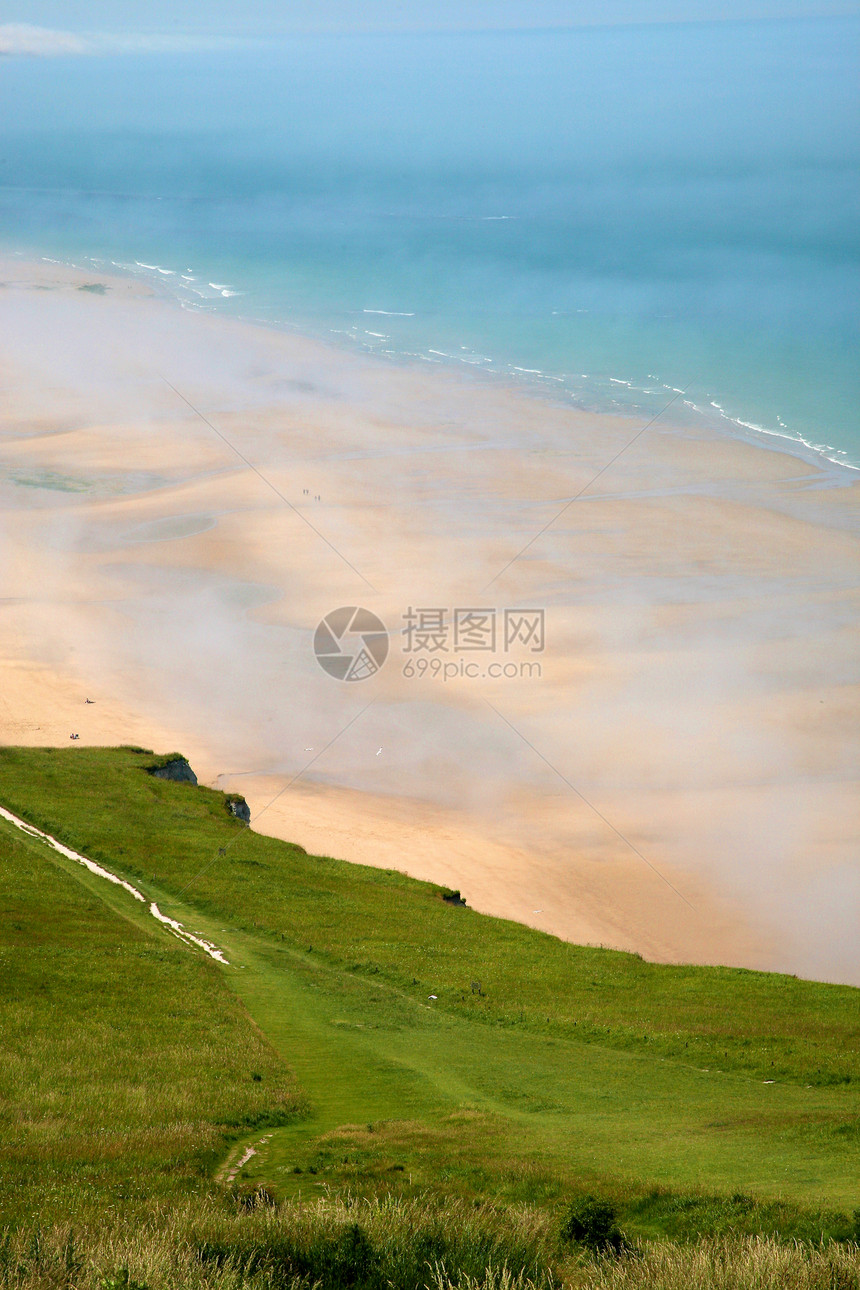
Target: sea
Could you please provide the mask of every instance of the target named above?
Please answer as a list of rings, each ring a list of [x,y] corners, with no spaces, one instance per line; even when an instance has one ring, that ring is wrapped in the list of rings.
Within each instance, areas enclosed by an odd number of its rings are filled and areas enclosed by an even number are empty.
[[[80,55],[0,58],[0,248],[142,278],[190,308],[252,319],[375,353],[387,361],[462,366],[533,387],[580,407],[641,417],[678,416],[776,445],[781,439],[847,467],[860,468],[860,76],[860,18],[666,23],[528,31],[300,36],[278,39],[136,44]]]

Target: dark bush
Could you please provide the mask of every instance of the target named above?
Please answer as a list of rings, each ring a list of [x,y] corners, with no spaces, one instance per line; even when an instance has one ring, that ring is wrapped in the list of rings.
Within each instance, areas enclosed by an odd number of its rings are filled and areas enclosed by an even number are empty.
[[[850,1234],[850,1239],[855,1243],[860,1244],[860,1208],[856,1208],[853,1213],[853,1228]]]
[[[246,1280],[257,1274],[275,1289],[298,1278],[323,1290],[414,1290],[432,1283],[434,1269],[441,1269],[454,1280],[469,1277],[480,1283],[489,1269],[507,1266],[513,1275],[531,1277],[543,1285],[545,1281],[538,1252],[526,1237],[454,1223],[449,1216],[426,1214],[379,1237],[363,1223],[351,1222],[325,1231],[302,1225],[296,1230],[270,1231],[264,1243],[252,1229],[237,1240],[221,1243],[201,1242],[196,1245],[199,1262],[223,1268],[229,1263],[240,1268]],[[245,1208],[239,1195],[233,1197]],[[282,1211],[289,1217],[289,1205]]]
[[[130,1278],[128,1267],[123,1266],[113,1273],[103,1277],[101,1281],[101,1290],[148,1290],[146,1283],[138,1282]]]
[[[234,1191],[233,1196],[238,1206],[243,1210],[250,1211],[260,1208],[276,1208],[278,1203],[276,1198],[271,1189],[262,1183],[249,1188],[241,1188]]]
[[[326,1240],[312,1246],[304,1266],[299,1270],[328,1288],[374,1287],[383,1284],[379,1257],[362,1227],[356,1222],[341,1231],[335,1240]]]
[[[560,1236],[564,1242],[579,1244],[594,1252],[601,1253],[608,1252],[621,1253],[625,1246],[624,1238],[617,1224],[617,1211],[612,1205],[591,1194],[587,1194],[574,1201],[562,1225]]]

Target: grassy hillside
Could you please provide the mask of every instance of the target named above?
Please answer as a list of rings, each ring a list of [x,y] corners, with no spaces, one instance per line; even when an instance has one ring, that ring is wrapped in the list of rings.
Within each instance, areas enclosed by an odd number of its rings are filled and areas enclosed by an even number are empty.
[[[227,817],[221,792],[153,779],[141,771],[155,759],[126,750],[5,750],[0,750],[0,801],[92,857],[120,866],[124,873],[156,886],[230,926],[311,952],[334,969],[363,977],[379,976],[420,1003],[436,992],[436,1010],[498,1026],[527,1028],[652,1058],[656,1057],[803,1086],[841,1086],[860,1082],[860,996],[856,990],[741,969],[669,967],[647,963],[635,955],[574,946],[516,924],[444,904],[437,889],[395,873],[307,855],[300,849],[257,834]]]
[[[558,1262],[559,1219],[574,1198],[592,1190],[613,1202],[628,1238],[756,1233],[847,1239],[854,1230],[860,1172],[859,991],[757,972],[653,966],[632,955],[580,947],[443,902],[440,890],[391,872],[348,865],[255,834],[228,815],[222,793],[151,778],[144,751],[0,749],[0,804],[131,880],[165,912],[222,947],[230,965],[222,967],[177,942],[131,897],[0,820],[0,879],[5,917],[0,928],[3,1051],[0,1221],[62,1220],[110,1205],[113,1216],[155,1212],[166,1199],[185,1224],[183,1240],[198,1248],[201,1197],[208,1196],[226,1260],[248,1254],[229,1206],[214,1173],[238,1170],[231,1188],[304,1203],[340,1195],[407,1205],[485,1206],[498,1249],[516,1250],[523,1270]],[[527,1205],[534,1237],[526,1254],[511,1234],[511,1217]],[[474,1276],[493,1259],[479,1240],[479,1254],[454,1262]],[[287,1223],[288,1207],[266,1221]]]
[[[211,962],[115,914],[76,878],[60,870],[42,851],[5,832],[0,847],[0,1036],[0,1226],[33,1212],[77,1216],[125,1201],[156,1200],[209,1193],[209,1176],[232,1140],[261,1123],[282,1124],[294,1118],[301,1104],[295,1081]]]

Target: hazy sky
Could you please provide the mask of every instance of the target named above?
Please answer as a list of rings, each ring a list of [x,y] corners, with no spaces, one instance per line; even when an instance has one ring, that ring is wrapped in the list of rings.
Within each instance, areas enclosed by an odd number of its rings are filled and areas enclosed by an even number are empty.
[[[72,32],[166,33],[222,36],[241,35],[262,37],[301,31],[433,30],[440,29],[525,28],[648,22],[699,21],[739,18],[774,18],[858,13],[860,0],[575,0],[0,0],[0,24],[25,24]]]

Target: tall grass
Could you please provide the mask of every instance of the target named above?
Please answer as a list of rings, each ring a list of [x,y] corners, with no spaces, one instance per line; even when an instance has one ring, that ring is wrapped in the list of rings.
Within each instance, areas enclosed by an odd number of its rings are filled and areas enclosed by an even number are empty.
[[[553,1227],[545,1215],[526,1207],[504,1210],[460,1202],[321,1199],[310,1204],[275,1205],[247,1198],[231,1206],[215,1201],[178,1204],[136,1226],[118,1217],[77,1233],[61,1224],[41,1233],[37,1228],[19,1229],[0,1242],[0,1287],[79,1287],[83,1290],[120,1290],[120,1286],[145,1286],[150,1290],[172,1290],[176,1287],[291,1286],[354,1287],[358,1290],[416,1290],[443,1277],[485,1278],[490,1269],[503,1267],[543,1288],[552,1285]]]
[[[856,1246],[829,1245],[823,1248],[807,1247],[798,1243],[782,1244],[772,1238],[755,1237],[739,1239],[702,1240],[687,1247],[658,1242],[641,1248],[633,1258],[595,1262],[570,1278],[569,1284],[577,1290],[856,1290],[860,1284],[860,1249]]]
[[[849,1248],[834,1246],[823,1249],[809,1248],[798,1244],[782,1245],[769,1237],[738,1240],[701,1240],[693,1245],[681,1246],[659,1243],[635,1250],[631,1258],[591,1260],[563,1275],[557,1285],[572,1290],[856,1290],[860,1284],[860,1252],[856,1246]],[[535,1282],[504,1267],[489,1270],[482,1279],[463,1275],[453,1278],[437,1268],[431,1290],[540,1290]]]
[[[855,1245],[812,1246],[759,1237],[706,1239],[683,1245],[635,1243],[623,1256],[601,1258],[563,1248],[555,1228],[541,1213],[524,1207],[512,1210],[425,1201],[317,1201],[310,1205],[271,1206],[264,1200],[231,1210],[212,1202],[193,1209],[186,1203],[141,1225],[74,1232],[66,1226],[24,1230],[0,1237],[0,1288],[8,1290],[222,1290],[419,1290],[645,1290],[859,1290],[860,1249]]]

